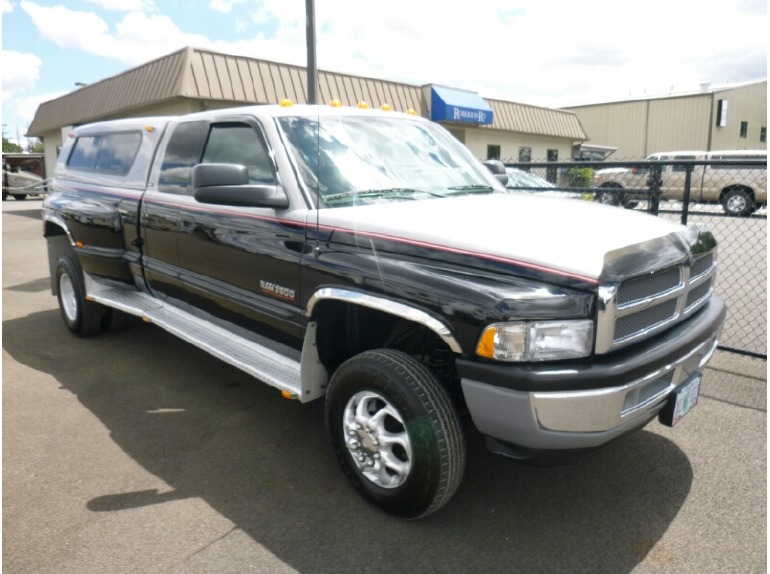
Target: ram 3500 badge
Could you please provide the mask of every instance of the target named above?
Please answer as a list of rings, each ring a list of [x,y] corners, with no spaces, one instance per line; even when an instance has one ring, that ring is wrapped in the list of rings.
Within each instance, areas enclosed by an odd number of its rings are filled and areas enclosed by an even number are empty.
[[[355,488],[377,507],[406,518],[424,517],[444,505],[457,489],[465,468],[464,419],[476,425],[493,451],[520,459],[593,449],[659,418],[671,425],[696,403],[702,368],[714,350],[725,313],[724,303],[714,294],[716,247],[712,235],[645,215],[577,201],[507,192],[492,174],[443,128],[421,118],[390,112],[338,108],[261,106],[214,111],[175,118],[141,118],[77,127],[62,148],[44,215],[52,282],[65,323],[75,335],[86,336],[122,324],[127,314],[140,316],[303,402],[325,398],[328,431],[338,459]]]

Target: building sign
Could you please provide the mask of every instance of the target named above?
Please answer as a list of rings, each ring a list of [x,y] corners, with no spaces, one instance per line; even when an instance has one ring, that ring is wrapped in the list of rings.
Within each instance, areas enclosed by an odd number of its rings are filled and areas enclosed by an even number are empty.
[[[479,125],[491,125],[493,121],[493,111],[487,102],[476,93],[437,86],[430,86],[430,119],[434,121],[440,121]]]

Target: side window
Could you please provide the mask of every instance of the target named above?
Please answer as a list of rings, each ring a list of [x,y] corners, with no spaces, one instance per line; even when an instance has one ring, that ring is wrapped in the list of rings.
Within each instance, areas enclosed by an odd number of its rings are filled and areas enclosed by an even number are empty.
[[[192,168],[199,162],[208,128],[208,124],[204,121],[181,123],[176,126],[167,146],[158,179],[158,190],[165,193],[182,194],[187,194],[191,186]]]
[[[66,164],[71,168],[81,170],[86,170],[125,175],[130,171],[141,142],[142,135],[138,132],[126,132],[124,133],[113,133],[91,136],[81,136],[76,141]]]
[[[212,124],[202,158],[201,163],[227,163],[243,165],[247,167],[251,183],[260,184],[275,184],[275,179],[272,167],[272,163],[267,147],[260,134],[251,125],[234,123]]]
[[[107,134],[102,137],[98,155],[95,166],[96,171],[110,172],[122,175],[128,174],[133,164],[137,152],[141,143],[141,134],[137,132],[123,133]]]
[[[688,167],[684,165],[672,165],[672,172],[686,172]],[[687,155],[677,156],[675,159],[692,160],[696,159],[695,156]]]
[[[76,140],[67,162],[68,166],[74,169],[78,169],[89,170],[94,168],[99,149],[101,136],[82,136]]]

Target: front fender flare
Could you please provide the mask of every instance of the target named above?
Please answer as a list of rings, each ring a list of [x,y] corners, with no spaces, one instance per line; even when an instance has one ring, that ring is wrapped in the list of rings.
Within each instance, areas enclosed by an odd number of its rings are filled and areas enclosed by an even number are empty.
[[[325,287],[316,291],[310,298],[307,304],[306,314],[309,318],[313,317],[314,309],[319,302],[326,300],[337,300],[374,309],[420,324],[433,332],[456,354],[462,354],[461,346],[446,323],[435,316],[425,311],[394,300],[344,288],[336,287]]]

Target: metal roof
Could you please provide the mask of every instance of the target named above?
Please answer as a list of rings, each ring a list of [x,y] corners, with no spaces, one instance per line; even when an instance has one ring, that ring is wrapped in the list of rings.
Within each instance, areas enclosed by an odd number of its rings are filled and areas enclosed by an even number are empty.
[[[61,97],[41,104],[28,130],[29,136],[39,136],[62,127],[112,118],[146,109],[151,113],[154,105],[167,104],[181,99],[214,100],[236,104],[256,104],[276,103],[284,97],[298,103],[306,103],[307,77],[305,67],[187,47],[117,75],[83,87]],[[401,112],[413,108],[421,115],[426,116],[420,86],[318,70],[318,98],[322,103],[337,99],[344,105],[355,105],[362,100],[377,108],[385,102]],[[488,128],[584,140],[586,136],[575,113],[497,100],[488,100],[494,111],[494,123]]]
[[[507,101],[487,99],[494,112],[494,121],[491,128],[495,129],[542,135],[569,138],[575,141],[588,139],[579,120],[574,112],[556,109],[535,106]]]

